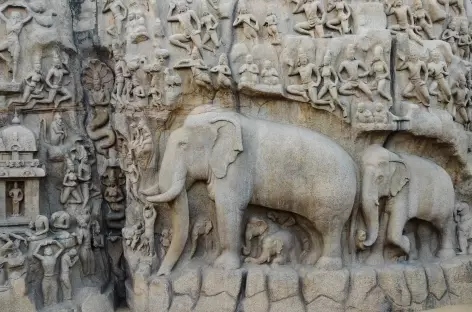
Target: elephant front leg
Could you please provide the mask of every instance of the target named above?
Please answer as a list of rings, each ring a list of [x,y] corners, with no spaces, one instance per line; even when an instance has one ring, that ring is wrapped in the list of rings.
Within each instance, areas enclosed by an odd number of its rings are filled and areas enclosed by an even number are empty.
[[[406,218],[405,213],[398,213],[392,212],[389,217],[389,221],[387,229],[387,241],[392,244],[398,246],[405,254],[409,256],[410,250],[410,241],[406,235],[403,235],[403,230],[405,226],[406,222]]]

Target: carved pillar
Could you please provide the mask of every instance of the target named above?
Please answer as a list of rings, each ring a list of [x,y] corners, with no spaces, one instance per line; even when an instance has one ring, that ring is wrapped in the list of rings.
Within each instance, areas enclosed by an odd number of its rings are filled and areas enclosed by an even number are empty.
[[[25,180],[24,189],[24,202],[25,212],[24,217],[33,221],[38,214],[39,216],[39,180]]]

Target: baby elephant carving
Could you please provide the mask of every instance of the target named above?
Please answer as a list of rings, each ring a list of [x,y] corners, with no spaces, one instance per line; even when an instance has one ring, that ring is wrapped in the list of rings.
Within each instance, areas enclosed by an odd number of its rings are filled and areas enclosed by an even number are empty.
[[[190,258],[191,256],[191,259],[194,255],[196,251],[197,247],[198,239],[200,236],[204,236],[205,244],[205,253],[210,247],[211,241],[208,236],[208,234],[212,231],[213,227],[211,220],[207,218],[199,218],[195,223],[192,229],[192,245]]]
[[[245,256],[249,256],[253,248],[251,242],[252,239],[258,237],[258,246],[260,243],[264,235],[262,234],[267,234],[268,225],[266,221],[257,217],[251,217],[248,221],[246,226],[245,237],[245,244],[242,251]]]
[[[299,244],[297,240],[293,234],[289,231],[285,230],[282,230],[266,236],[262,239],[262,252],[258,258],[248,257],[245,260],[245,262],[250,263],[262,264],[262,263],[285,264],[289,262],[293,263],[297,263],[297,256],[299,252],[300,248]]]

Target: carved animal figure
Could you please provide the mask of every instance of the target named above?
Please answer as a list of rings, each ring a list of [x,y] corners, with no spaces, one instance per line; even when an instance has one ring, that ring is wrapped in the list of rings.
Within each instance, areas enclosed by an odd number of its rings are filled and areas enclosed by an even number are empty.
[[[454,205],[454,191],[451,179],[447,172],[435,163],[419,157],[403,153],[393,153],[379,145],[372,145],[365,150],[362,159],[362,211],[367,229],[367,236],[364,242],[360,242],[362,249],[372,246],[376,242],[379,232],[379,198],[386,198],[385,211],[388,215],[388,222],[386,234],[386,239],[388,243],[398,246],[408,256],[410,252],[410,242],[407,236],[402,234],[407,221],[413,218],[428,221],[438,230],[440,235],[438,257],[445,258],[456,255],[453,249],[453,233],[451,229]]]
[[[198,242],[198,238],[203,235],[205,242],[205,253],[207,252],[210,247],[211,241],[208,236],[208,235],[211,231],[213,229],[213,225],[210,219],[206,218],[199,218],[195,223],[192,229],[192,246],[190,255],[191,259],[194,255],[196,251]]]
[[[157,274],[169,274],[185,247],[189,230],[189,213],[186,189],[198,180],[208,181],[209,196],[216,202],[217,226],[222,253],[216,260],[215,265],[228,269],[239,268],[241,264],[240,253],[243,215],[248,203],[274,209],[294,212],[307,218],[320,233],[324,243],[321,257],[317,260],[317,266],[326,269],[338,269],[342,267],[340,240],[343,226],[350,216],[355,200],[357,187],[356,166],[349,154],[333,141],[324,135],[302,128],[249,118],[208,104],[194,109],[186,119],[182,127],[173,132],[168,140],[159,175],[159,185],[142,191],[149,201],[155,203],[169,202],[173,212],[173,240]],[[298,179],[284,179],[295,173]],[[157,188],[162,194],[156,195]],[[312,242],[317,238],[312,235]]]
[[[300,252],[300,248],[299,243],[294,235],[289,231],[285,230],[281,230],[263,238],[262,243],[262,252],[258,258],[248,257],[245,260],[245,262],[252,263],[261,264],[266,262],[276,264],[284,264],[288,262],[297,263],[297,257]]]
[[[94,141],[95,147],[98,153],[102,155],[108,155],[108,149],[114,145],[116,140],[116,134],[110,126],[109,121],[109,113],[106,109],[94,108],[92,111],[92,115],[93,117],[89,124],[86,126],[87,133],[91,140]]]
[[[254,238],[258,238],[259,240],[257,245],[259,246],[263,237],[263,234],[267,232],[268,226],[267,222],[257,217],[251,217],[248,221],[246,226],[245,237],[245,244],[243,247],[243,255],[248,256],[250,255],[253,248],[251,242]]]

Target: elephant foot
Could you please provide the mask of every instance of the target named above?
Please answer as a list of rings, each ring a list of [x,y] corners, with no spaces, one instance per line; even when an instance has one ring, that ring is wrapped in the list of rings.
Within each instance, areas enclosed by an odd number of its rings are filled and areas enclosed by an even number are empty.
[[[321,256],[314,267],[318,268],[316,269],[329,271],[338,270],[342,269],[342,259],[339,257],[331,257]]]
[[[227,251],[225,251],[215,260],[214,265],[214,267],[223,268],[221,269],[230,270],[239,269],[241,265],[241,260],[238,254]]]
[[[379,254],[374,253],[370,255],[369,255],[365,262],[367,265],[376,266],[380,265],[384,265],[385,261],[383,255],[379,253]]]
[[[446,249],[442,249],[438,251],[437,256],[438,258],[443,259],[449,259],[454,257],[455,255],[456,257],[456,253],[453,248],[450,248]]]

